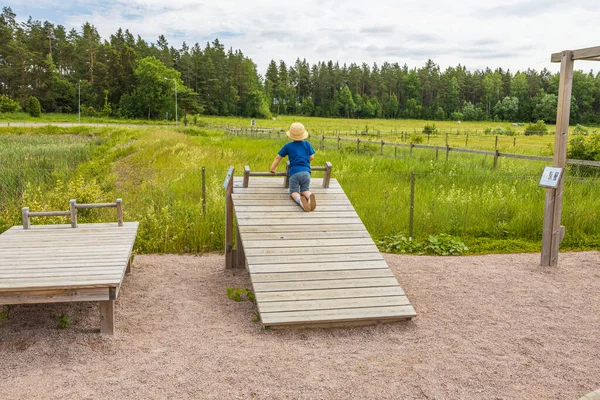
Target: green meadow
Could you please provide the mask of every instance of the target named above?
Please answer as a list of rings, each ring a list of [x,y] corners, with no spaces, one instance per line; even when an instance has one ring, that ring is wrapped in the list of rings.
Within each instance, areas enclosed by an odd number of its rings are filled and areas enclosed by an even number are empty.
[[[126,220],[138,220],[141,226],[135,248],[139,252],[178,253],[198,253],[223,250],[224,237],[224,193],[221,186],[229,166],[234,166],[238,176],[246,164],[256,171],[266,171],[285,139],[229,136],[224,135],[223,129],[190,127],[186,128],[85,127],[63,128],[48,126],[37,128],[0,128],[0,231],[20,223],[20,207],[28,206],[33,210],[67,210],[69,199],[76,198],[80,202],[103,202],[123,198]],[[343,142],[339,151],[335,142],[325,141],[325,148],[320,149],[321,140],[314,135],[311,140],[317,151],[314,163],[320,165],[329,160],[333,165],[333,177],[339,180],[366,226],[375,239],[398,234],[408,235],[411,183],[411,172],[415,174],[414,238],[421,239],[445,233],[460,238],[469,248],[469,253],[534,252],[540,250],[545,190],[537,186],[544,163],[531,161],[501,158],[497,169],[492,169],[493,157],[453,152],[447,162],[444,155],[425,149],[413,149],[412,156],[407,147],[385,149],[382,157],[377,145],[362,145],[358,153],[354,142]],[[600,249],[600,235],[597,225],[600,215],[600,199],[593,194],[599,178],[595,171],[570,168],[567,172],[563,218],[567,233],[561,249]],[[551,154],[552,135],[529,137],[518,135],[516,145],[510,136],[512,152]],[[364,128],[365,120],[302,119],[309,130],[350,130],[353,123]],[[114,210],[87,210],[80,216],[80,222],[115,220]],[[260,121],[261,126],[283,129],[295,119],[290,117],[272,121]],[[202,118],[210,126],[236,125],[238,119]],[[378,128],[391,130],[390,137],[399,142],[403,139],[393,132],[392,121],[376,120]],[[202,166],[206,174],[206,213],[202,211]],[[58,217],[32,221],[34,224],[68,222]],[[485,146],[476,140],[480,135],[471,134],[467,147]]]

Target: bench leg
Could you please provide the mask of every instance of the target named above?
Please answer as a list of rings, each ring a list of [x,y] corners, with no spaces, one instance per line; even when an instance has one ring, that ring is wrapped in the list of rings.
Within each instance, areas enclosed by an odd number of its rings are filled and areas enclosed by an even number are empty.
[[[100,320],[101,318],[100,332],[103,334],[114,335],[114,300],[110,300],[108,301],[100,301]]]

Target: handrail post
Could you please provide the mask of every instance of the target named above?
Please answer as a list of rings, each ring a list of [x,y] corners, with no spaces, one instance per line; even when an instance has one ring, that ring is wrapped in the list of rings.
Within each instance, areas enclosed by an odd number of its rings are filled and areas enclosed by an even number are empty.
[[[29,208],[30,207],[26,207],[22,208],[22,213],[23,229],[29,229],[30,227]]]
[[[122,199],[120,198],[116,199],[117,218],[118,226],[121,227],[123,226],[123,218]]]
[[[331,173],[332,169],[332,165],[330,162],[326,162],[325,168],[326,166],[326,168],[323,180],[323,187],[325,188],[329,188],[330,184]]]
[[[233,268],[233,203],[232,199],[233,185],[233,179],[234,167],[230,167],[224,183],[224,187],[226,190],[226,199],[225,244],[225,268]]]
[[[76,199],[71,199],[69,203],[69,208],[71,220],[71,226],[72,228],[76,228],[78,227],[77,216]]]
[[[246,188],[247,188],[249,184],[250,172],[250,167],[245,165],[244,170],[243,187]]]
[[[290,163],[288,160],[286,163],[286,174],[284,180],[284,186],[285,188],[289,188],[289,178]]]

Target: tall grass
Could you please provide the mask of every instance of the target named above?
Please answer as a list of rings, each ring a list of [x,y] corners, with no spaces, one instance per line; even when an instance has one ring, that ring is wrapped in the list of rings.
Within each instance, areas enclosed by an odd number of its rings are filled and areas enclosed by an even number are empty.
[[[139,252],[194,253],[223,249],[224,231],[224,195],[221,185],[229,166],[233,164],[239,176],[245,164],[257,171],[266,171],[284,141],[225,136],[222,132],[193,128],[174,130],[121,128],[78,128],[77,135],[65,136],[63,130],[52,136],[40,134],[0,135],[0,139],[10,143],[14,165],[22,165],[30,154],[47,154],[40,158],[54,173],[28,176],[24,192],[10,198],[14,205],[3,204],[4,230],[11,224],[19,224],[19,207],[26,205],[42,208],[67,209],[69,197],[89,201],[109,201],[122,196],[127,220],[139,220],[140,226],[136,248]],[[414,149],[411,157],[407,148],[399,149],[398,158],[359,153],[349,144],[340,151],[331,149],[318,150],[313,165],[321,165],[328,161],[334,164],[333,177],[339,180],[366,226],[375,238],[397,233],[408,234],[409,219],[410,175],[413,170],[416,175],[415,193],[414,236],[418,239],[446,232],[461,237],[473,252],[536,251],[540,248],[545,191],[537,185],[544,164],[521,160],[501,159],[497,170],[492,169],[492,157],[460,153],[452,154],[448,162],[428,150]],[[574,177],[577,171],[568,170],[562,223],[568,228],[563,248],[578,249],[599,249],[600,239],[597,225],[600,200],[593,192],[598,179]],[[206,214],[202,214],[202,166],[206,167],[207,189]],[[85,221],[115,219],[110,213],[91,213],[82,217]],[[70,154],[71,164],[62,165],[63,154]],[[10,168],[0,169],[0,182]],[[63,149],[52,154],[53,146]]]

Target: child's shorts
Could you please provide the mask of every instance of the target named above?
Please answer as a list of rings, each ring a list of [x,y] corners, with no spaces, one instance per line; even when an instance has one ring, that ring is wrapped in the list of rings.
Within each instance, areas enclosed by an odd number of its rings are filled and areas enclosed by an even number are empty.
[[[289,181],[289,186],[290,194],[296,192],[300,193],[306,191],[310,190],[310,182],[311,176],[309,172],[305,171],[300,171],[290,176]]]

